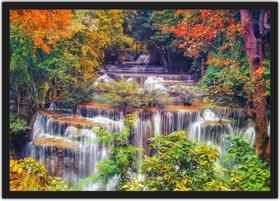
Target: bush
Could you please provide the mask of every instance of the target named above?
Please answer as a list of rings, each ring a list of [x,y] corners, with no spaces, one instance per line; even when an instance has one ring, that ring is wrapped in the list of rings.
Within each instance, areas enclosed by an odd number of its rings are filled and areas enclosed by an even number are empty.
[[[234,136],[230,135],[226,137],[228,145],[226,149],[228,153],[223,161],[233,160],[234,162],[229,173],[229,177],[234,178],[238,174],[238,187],[235,183],[230,183],[231,188],[235,188],[239,189],[243,191],[269,191],[270,187],[270,171],[267,163],[259,159],[252,148],[250,146],[247,139],[239,136]]]
[[[114,82],[106,83],[100,87],[104,90],[104,95],[114,104],[118,106],[123,110],[126,111],[131,109],[137,107],[143,106],[143,104],[146,100],[147,99],[142,99],[141,92],[139,85],[136,83],[124,81],[116,81]]]
[[[62,191],[67,190],[68,186],[69,185],[60,178],[53,177],[49,176],[47,171],[45,167],[41,164],[35,160],[31,158],[23,158],[25,159],[15,160],[10,160],[10,190],[13,191]]]
[[[143,160],[141,170],[145,178],[141,181],[137,179],[131,181],[122,186],[122,190],[131,191],[265,191],[269,190],[269,183],[270,173],[266,163],[258,159],[255,153],[250,147],[249,143],[243,138],[239,136],[231,136],[226,138],[228,145],[227,149],[228,154],[225,156],[225,160],[234,160],[233,166],[226,167],[216,164],[219,154],[216,147],[207,145],[199,142],[187,139],[184,132],[175,132],[165,136],[159,136],[151,139],[151,144],[154,154],[151,156],[146,156]]]
[[[174,86],[171,90],[171,94],[176,96],[180,98],[181,102],[185,105],[191,105],[193,103],[194,99],[198,98],[203,97],[203,90],[202,92],[201,88],[195,86],[191,86],[177,85],[179,86]]]
[[[26,133],[29,128],[29,127],[26,121],[18,118],[17,119],[15,114],[11,112],[10,114],[9,121],[10,130],[10,134],[17,134],[15,135]]]
[[[143,181],[134,181],[123,186],[123,190],[157,191],[190,191],[205,190],[208,182],[216,180],[218,178],[215,172],[215,163],[218,158],[218,151],[216,147],[210,146],[187,139],[184,132],[175,132],[165,136],[159,136],[152,139],[151,144],[154,154],[151,156],[147,156],[143,159],[142,168],[141,166],[142,174],[146,176]]]

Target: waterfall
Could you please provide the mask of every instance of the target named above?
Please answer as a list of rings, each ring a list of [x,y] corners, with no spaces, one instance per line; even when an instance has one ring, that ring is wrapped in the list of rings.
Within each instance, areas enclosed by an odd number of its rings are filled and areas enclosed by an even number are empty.
[[[153,93],[159,93],[166,95],[170,95],[170,102],[168,96],[168,104],[161,107],[137,108],[138,115],[134,127],[131,132],[130,143],[138,147],[143,148],[144,152],[137,155],[139,164],[144,154],[149,155],[151,151],[149,139],[158,135],[166,135],[175,131],[185,131],[186,135],[191,139],[197,139],[201,142],[217,145],[221,159],[226,152],[227,143],[224,139],[225,135],[239,134],[247,137],[252,147],[254,146],[256,133],[254,127],[256,125],[248,123],[248,119],[242,109],[227,107],[217,107],[206,110],[202,108],[202,104],[194,104],[190,106],[182,105],[183,104],[179,96],[172,93],[172,89],[176,89],[177,86],[184,85],[190,88],[190,93],[196,97],[202,97],[203,93],[196,95],[193,88],[200,77],[200,73],[171,73],[166,67],[149,65],[149,54],[142,54],[134,61],[128,62],[124,62],[120,65],[106,65],[102,71],[103,75],[96,80],[92,85],[97,86],[101,83],[123,80],[130,82],[136,82],[141,85],[141,90]],[[124,128],[124,122],[125,114],[117,107],[108,104],[91,101],[79,103],[76,108],[76,111],[63,108],[62,100],[56,98],[50,105],[47,110],[37,111],[32,130],[32,140],[26,147],[26,155],[30,156],[45,165],[51,176],[60,176],[65,178],[71,185],[82,179],[90,176],[98,172],[97,163],[106,160],[111,149],[103,143],[97,143],[98,134],[94,131],[93,127],[103,128],[112,133],[116,132]],[[89,183],[84,190],[115,190],[120,178],[114,177],[106,184],[98,182],[94,183]],[[138,174],[139,179],[143,179],[144,175]],[[268,131],[270,131],[270,123],[268,120]],[[98,97],[94,97],[96,101]]]
[[[65,108],[60,100],[55,100],[51,102],[48,109],[46,110],[57,111],[72,112],[74,111],[70,108]]]
[[[44,110],[37,112],[32,131],[32,140],[27,147],[28,153],[26,154],[44,164],[49,171],[50,175],[63,177],[71,184],[75,183],[81,179],[92,175],[98,172],[97,163],[106,159],[110,149],[102,143],[96,143],[98,136],[90,127],[101,127],[113,133],[124,128],[124,113],[113,106],[92,102],[86,102],[78,105],[75,114],[59,110]],[[245,127],[242,121],[246,120],[244,113],[238,109],[226,108],[219,108],[204,110],[200,108],[194,108],[175,106],[158,108],[151,108],[144,110],[140,110],[130,137],[130,142],[136,146],[144,149],[144,153],[139,153],[138,158],[139,163],[144,154],[150,154],[150,148],[149,139],[157,135],[165,135],[175,131],[184,130],[187,136],[191,139],[195,138],[202,142],[217,145],[220,153],[220,159],[224,156],[227,143],[223,140],[223,136],[227,134],[241,134],[247,136],[251,145],[254,146],[255,136],[254,124],[247,123]],[[118,182],[118,178],[113,178],[106,184],[98,183],[91,183],[83,190],[115,190]]]
[[[235,131],[238,133],[241,131],[240,129],[245,126],[244,123],[247,119],[245,114],[243,110],[239,108],[221,107],[217,107],[216,106],[215,111],[216,116],[222,119],[231,119],[231,124]]]
[[[111,108],[109,108],[103,105],[90,105],[82,104],[77,106],[77,114],[78,114],[84,117],[91,118],[95,117],[100,116],[106,117],[115,121],[118,121],[124,118],[124,113],[121,111]]]
[[[107,130],[112,133],[114,133],[124,128],[124,123],[122,119],[118,121],[111,120],[110,118],[99,116],[95,116],[97,117],[90,118],[95,122],[105,124],[105,126],[106,130]]]
[[[131,143],[138,147],[144,148],[146,154],[150,154],[150,148],[148,139],[149,139],[159,134],[164,135],[168,134],[175,131],[183,130],[187,131],[190,126],[196,119],[199,113],[195,111],[181,110],[174,110],[154,109],[156,110],[144,111],[140,112],[136,121],[135,126],[132,132],[132,136]],[[138,157],[141,158],[142,155]]]
[[[144,82],[144,88],[157,90],[166,91],[166,89],[163,85],[162,82],[164,82],[164,79],[162,78],[152,77],[148,77]]]
[[[161,121],[163,122],[162,125],[162,133],[166,134],[175,131],[183,130],[187,131],[190,126],[193,122],[195,122],[198,117],[199,113],[198,111],[197,111],[177,110],[171,110],[167,111],[163,111],[162,117]]]
[[[254,144],[255,144],[255,140],[256,132],[254,127],[250,126],[251,127],[247,128],[245,132],[244,131],[244,135],[248,138],[248,141],[252,148],[253,148]]]
[[[159,111],[157,110],[154,114],[154,134],[157,135],[161,134],[161,115]]]
[[[49,110],[55,110],[56,109],[56,105],[55,102],[51,102],[49,108]]]
[[[43,134],[44,132],[44,131],[46,124],[47,120],[47,116],[44,115],[40,113],[37,113],[36,116],[35,121],[32,128],[32,136],[34,137],[40,134]]]
[[[150,58],[149,54],[144,54],[140,55],[136,60],[135,63],[138,64],[148,64],[150,59]]]
[[[98,121],[90,120],[79,117],[71,117],[69,115],[61,114],[50,114],[43,112],[38,112],[32,130],[33,136],[32,141],[28,146],[29,151],[28,155],[42,163],[49,171],[50,175],[63,177],[71,184],[75,183],[81,179],[98,172],[97,165],[98,162],[106,159],[108,151],[104,143],[97,143],[98,135],[90,129],[91,125],[91,122],[98,123]],[[107,187],[100,184],[99,190],[105,189]],[[72,121],[75,118],[76,122]]]
[[[139,114],[135,122],[135,125],[132,131],[132,138],[131,143],[138,147],[143,148],[144,148],[145,151],[148,155],[150,150],[149,147],[148,139],[154,136],[153,125],[154,125],[152,122],[152,114],[149,112],[142,112],[144,113],[139,113]],[[138,156],[139,159],[142,158],[142,154],[141,152]]]
[[[194,82],[198,79],[197,76],[192,75],[188,74],[169,74],[165,73],[163,69],[155,68],[157,69],[144,67],[139,68],[141,67],[137,68],[135,68],[135,72],[131,73],[123,72],[120,70],[112,72],[107,72],[108,76],[115,80],[124,80],[131,79],[135,80],[138,84],[143,85],[145,80],[146,80],[150,77],[162,78],[164,81],[165,82],[174,82],[179,81],[190,82]],[[131,71],[134,69],[131,67],[129,67],[130,71]],[[151,73],[146,73],[147,70],[151,71],[149,72]],[[145,73],[143,73],[140,71],[145,71]],[[162,73],[160,73],[157,71],[162,71]]]
[[[96,79],[93,85],[96,86],[97,86],[102,83],[108,83],[114,81],[113,79],[106,74],[105,74],[101,76]]]
[[[206,110],[202,111],[201,116],[198,120],[191,125],[190,132],[188,136],[190,139],[195,138],[202,142],[210,144],[214,144],[218,145],[222,150],[221,141],[221,136],[224,134],[233,134],[234,132],[229,120],[219,118],[215,113],[210,110]]]

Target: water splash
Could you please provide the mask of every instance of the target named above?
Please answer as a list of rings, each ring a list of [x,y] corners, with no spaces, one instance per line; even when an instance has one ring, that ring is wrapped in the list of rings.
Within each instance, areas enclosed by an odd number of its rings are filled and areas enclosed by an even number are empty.
[[[255,143],[256,132],[254,127],[253,126],[249,126],[251,127],[248,127],[244,133],[245,136],[247,137],[248,141],[252,148],[253,148],[253,147]]]
[[[102,83],[108,83],[114,81],[114,79],[113,79],[109,76],[106,74],[105,74],[101,76],[96,79],[93,85],[96,86],[97,86]]]
[[[163,78],[152,77],[148,77],[144,82],[144,88],[148,89],[149,90],[158,90],[163,91],[163,92],[167,90],[163,85],[162,82],[163,84],[164,80]]]
[[[201,117],[195,122],[191,125],[190,132],[188,136],[190,139],[195,138],[202,142],[207,143],[209,143],[217,145],[222,149],[223,146],[221,146],[222,142],[221,136],[224,134],[233,134],[234,132],[229,120],[219,118],[213,111],[209,110],[205,110],[201,112]]]

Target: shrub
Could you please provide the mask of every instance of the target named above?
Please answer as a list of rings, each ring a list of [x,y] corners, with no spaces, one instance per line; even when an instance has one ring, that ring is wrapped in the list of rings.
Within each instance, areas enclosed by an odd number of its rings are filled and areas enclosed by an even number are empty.
[[[218,152],[217,148],[200,143],[187,139],[184,132],[175,132],[165,136],[159,136],[151,139],[151,144],[154,154],[151,156],[147,156],[143,159],[142,168],[141,166],[142,174],[146,176],[143,181],[134,181],[123,186],[123,190],[158,191],[189,191],[204,190],[208,182],[216,180],[218,178],[215,172],[215,163],[218,157]]]
[[[106,83],[102,86],[105,92],[105,96],[115,104],[119,106],[121,109],[126,110],[134,107],[138,107],[142,105],[142,102],[140,98],[140,88],[138,84],[130,82],[122,81],[118,81],[114,82]]]
[[[17,118],[15,114],[11,112],[10,113],[9,122],[10,130],[10,134],[22,134],[26,132],[29,128],[29,127],[26,121],[22,119]]]
[[[49,176],[47,171],[45,167],[41,164],[35,160],[31,158],[23,158],[25,159],[15,160],[10,160],[10,190],[13,191],[62,191],[67,190],[68,186],[69,185],[60,178],[54,177]]]
[[[135,179],[122,186],[122,190],[131,191],[265,191],[269,190],[269,183],[270,173],[266,163],[258,159],[258,158],[246,140],[239,136],[230,136],[226,138],[228,145],[226,149],[228,153],[225,159],[234,161],[233,166],[226,167],[221,165],[216,164],[219,154],[216,147],[207,145],[199,142],[187,139],[184,132],[175,132],[165,136],[159,136],[151,139],[151,146],[154,152],[152,156],[147,156],[143,159],[141,168],[142,173],[145,177],[142,181]]]
[[[229,171],[229,177],[234,178],[238,175],[239,182],[237,187],[235,183],[230,183],[231,188],[237,188],[244,191],[269,191],[270,187],[270,171],[267,163],[259,159],[252,148],[250,146],[246,138],[239,136],[234,136],[230,135],[226,137],[228,145],[226,149],[228,153],[223,161],[233,160],[234,161],[233,165]]]

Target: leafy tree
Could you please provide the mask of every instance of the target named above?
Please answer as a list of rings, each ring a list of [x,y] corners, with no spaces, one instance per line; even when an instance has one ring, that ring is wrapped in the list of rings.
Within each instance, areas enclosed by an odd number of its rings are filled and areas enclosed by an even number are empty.
[[[47,171],[43,165],[42,165],[38,162],[30,158],[23,158],[25,159],[15,160],[10,160],[10,190],[13,191],[62,191],[67,190],[68,186],[68,184],[60,178],[54,177],[49,176]]]
[[[71,105],[84,99],[88,99],[93,89],[92,84],[103,62],[105,51],[112,49],[120,49],[124,52],[132,46],[133,40],[123,34],[123,11],[119,10],[81,10],[77,11],[65,10],[13,10],[10,15],[11,21],[11,38],[10,42],[11,50],[10,73],[11,75],[11,97],[14,101],[15,105],[17,118],[22,119],[28,122],[34,111],[39,108],[43,108],[54,98],[60,97],[60,100],[66,100],[66,105]]]
[[[149,107],[158,106],[164,105],[163,104],[160,99],[163,97],[169,97],[165,90],[159,88],[153,87],[143,87],[145,88],[141,88],[139,100],[140,98],[143,107],[144,106],[145,108]]]
[[[189,86],[179,85],[171,88],[171,94],[179,97],[182,103],[182,104],[187,105],[191,105],[195,99],[200,98],[204,96],[203,93],[205,93],[203,89],[199,87],[195,86]]]
[[[70,76],[73,71],[73,63],[76,61],[65,59],[63,56],[63,46],[58,50],[54,50],[49,54],[44,53],[41,49],[33,49],[32,44],[27,37],[23,36],[17,35],[17,28],[12,26],[10,43],[11,49],[10,72],[11,93],[10,94],[11,98],[15,103],[15,107],[17,118],[23,119],[28,122],[34,111],[39,108],[44,108],[46,103],[50,101],[53,98],[67,92],[70,86],[77,83],[75,77]]]
[[[126,34],[132,36],[136,40],[142,45],[137,45],[136,54],[145,53],[150,53],[150,59],[149,63],[152,65],[162,65],[170,68],[170,70],[175,69],[180,70],[177,66],[186,66],[186,63],[190,61],[183,57],[182,51],[173,45],[172,41],[175,39],[173,34],[165,31],[160,28],[165,24],[173,25],[178,20],[176,19],[170,18],[176,10],[165,10],[161,11],[157,10],[146,10],[129,10],[125,12],[125,20],[124,29]]]
[[[10,15],[10,20],[12,25],[19,26],[20,30],[19,34],[22,33],[26,35],[32,42],[35,48],[39,48],[48,54],[50,54],[52,48],[55,48],[57,43],[65,38],[70,38],[74,30],[70,29],[70,23],[73,18],[73,14],[71,10],[28,10],[18,9],[16,10],[11,10]]]
[[[253,11],[249,10],[240,10],[241,24],[244,37],[244,41],[246,49],[246,53],[250,69],[250,75],[252,86],[252,90],[253,108],[255,113],[256,125],[256,133],[257,131],[256,140],[256,149],[257,155],[263,159],[265,158],[267,147],[269,142],[267,130],[266,113],[266,84],[264,78],[263,52],[263,47],[264,39],[265,35],[269,32],[270,28],[268,21],[268,10],[259,10],[257,14],[258,18],[258,25],[255,29],[255,20],[253,15]]]
[[[135,181],[130,184],[123,185],[123,190],[133,190],[156,191],[191,191],[204,190],[207,183],[217,179],[217,176],[215,170],[215,165],[218,155],[218,150],[214,147],[208,146],[204,144],[199,144],[193,141],[187,139],[184,132],[175,132],[168,135],[156,137],[151,139],[151,144],[154,154],[151,156],[146,156],[143,160],[141,169],[145,177],[143,181]],[[138,183],[136,190],[135,188],[135,183]]]
[[[237,68],[233,67],[230,68],[222,66],[215,66],[209,65],[203,77],[199,82],[199,86],[203,88],[207,95],[218,102],[228,104],[234,104],[238,106],[245,106],[247,99],[246,93],[244,90],[244,81],[242,78],[242,74]],[[243,70],[248,72],[248,68]]]
[[[123,31],[123,22],[124,24],[123,15],[124,11],[120,10],[112,10],[81,10],[75,11],[75,15],[77,23],[79,29],[77,32],[68,43],[67,52],[71,55],[76,55],[81,58],[79,59],[81,64],[77,66],[76,73],[80,80],[81,81],[90,81],[95,78],[96,74],[101,67],[104,61],[105,53],[108,55],[113,54],[118,58],[123,54],[131,49],[133,45],[133,39],[125,35]],[[117,54],[116,50],[120,51]]]
[[[268,141],[266,121],[266,83],[264,79],[263,50],[263,45],[267,40],[266,35],[269,31],[270,27],[268,21],[269,16],[267,10],[255,10],[257,11],[242,10],[239,12],[228,10],[178,10],[174,16],[180,15],[183,19],[176,25],[167,27],[165,30],[170,31],[177,36],[177,45],[184,50],[186,55],[197,57],[202,56],[201,53],[209,53],[209,51],[216,53],[214,57],[208,59],[207,64],[213,64],[213,66],[226,66],[240,71],[244,84],[244,90],[247,96],[247,107],[250,109],[253,104],[253,111],[249,115],[254,116],[256,120],[256,128],[257,134],[256,147],[256,151],[259,157],[264,158]],[[243,53],[247,58],[247,62],[250,70],[249,77],[250,83],[248,83],[248,79],[241,68],[244,67],[244,60],[240,60],[240,52],[236,52],[239,48],[243,49]],[[202,64],[200,72],[204,72],[204,67]],[[242,41],[244,38],[244,44],[236,41]],[[259,22],[258,26],[255,26],[255,22]],[[246,54],[244,52],[245,46]]]

